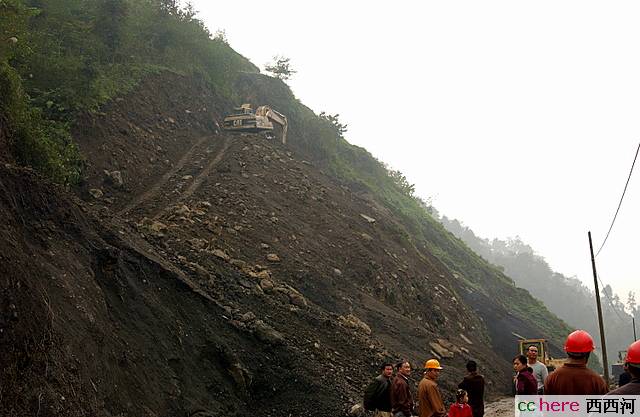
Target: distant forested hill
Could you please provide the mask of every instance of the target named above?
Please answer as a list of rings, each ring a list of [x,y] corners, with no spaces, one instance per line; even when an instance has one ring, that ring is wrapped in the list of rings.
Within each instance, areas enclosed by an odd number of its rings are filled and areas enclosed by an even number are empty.
[[[443,216],[439,219],[446,229],[462,240],[474,251],[490,262],[502,268],[505,274],[512,278],[517,285],[527,290],[538,299],[542,300],[547,307],[571,326],[587,330],[599,341],[594,291],[587,287],[575,277],[568,277],[553,271],[543,257],[535,253],[534,249],[517,237],[505,241],[497,239],[490,240],[479,237],[469,228],[457,220]],[[614,294],[611,287],[607,284],[602,291],[602,303],[609,360],[610,364],[616,361],[618,351],[623,350],[633,341],[632,314],[636,316],[636,323],[640,318],[640,310],[636,307],[633,293],[631,296],[627,312],[618,295]]]

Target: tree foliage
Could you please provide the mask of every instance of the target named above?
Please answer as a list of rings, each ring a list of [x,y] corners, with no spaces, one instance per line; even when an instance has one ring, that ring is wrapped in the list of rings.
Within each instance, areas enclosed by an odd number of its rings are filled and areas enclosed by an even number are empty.
[[[11,150],[17,160],[26,165],[31,166],[58,183],[65,184],[75,183],[79,180],[82,164],[78,150],[71,140],[67,127],[64,123],[48,120],[42,117],[42,111],[29,105],[28,97],[24,92],[19,75],[5,62],[0,62],[0,113],[6,117],[10,134],[10,140]]]
[[[215,33],[213,37],[214,40],[224,43],[225,45],[229,45],[228,39],[227,37],[226,30],[222,29],[218,29]]]
[[[415,194],[415,184],[411,184],[406,177],[401,171],[392,169],[386,165],[389,177],[393,180],[394,184],[399,187],[400,190],[407,196],[413,198],[415,197],[414,192]]]
[[[265,65],[265,70],[271,74],[275,77],[281,80],[287,80],[291,78],[297,71],[293,70],[290,63],[290,59],[282,56],[275,56],[272,62]]]
[[[66,184],[78,181],[82,164],[77,148],[72,142],[66,124],[43,117],[43,111],[37,107],[32,106],[32,98],[25,90],[23,80],[18,72],[10,63],[28,55],[32,52],[29,42],[29,21],[38,16],[38,10],[26,6],[21,0],[0,0],[0,114],[7,121],[11,150],[17,160],[23,164],[32,166],[55,181]],[[18,42],[4,43],[7,38],[16,38]]]
[[[213,38],[196,15],[194,8],[188,2],[184,7],[179,0],[0,0],[0,63],[4,63],[1,76],[4,87],[13,93],[1,96],[4,111],[13,111],[12,128],[21,139],[15,142],[19,159],[61,182],[69,182],[80,177],[76,169],[82,164],[69,136],[69,126],[80,111],[95,111],[108,100],[131,89],[146,75],[163,69],[186,74],[198,74],[222,92],[229,92],[238,71],[259,71],[256,67],[229,47],[224,39]],[[10,44],[4,40],[15,37],[19,42]]]
[[[344,134],[347,130],[347,125],[340,122],[339,118],[339,114],[331,115],[324,112],[321,112],[319,115],[320,118],[330,123],[336,134],[339,138],[344,139]]]

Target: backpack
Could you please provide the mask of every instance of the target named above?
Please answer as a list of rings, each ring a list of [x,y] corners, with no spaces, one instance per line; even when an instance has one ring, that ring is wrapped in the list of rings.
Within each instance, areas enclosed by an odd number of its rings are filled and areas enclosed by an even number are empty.
[[[364,394],[363,403],[365,410],[369,411],[373,411],[378,408],[382,396],[385,392],[390,383],[386,378],[382,378],[379,376],[374,379],[365,389]]]

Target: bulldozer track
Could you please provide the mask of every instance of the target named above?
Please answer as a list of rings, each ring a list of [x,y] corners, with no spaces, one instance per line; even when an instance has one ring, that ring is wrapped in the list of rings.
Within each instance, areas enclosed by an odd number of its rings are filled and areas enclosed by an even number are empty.
[[[202,183],[209,175],[212,170],[221,160],[224,156],[231,142],[230,138],[226,137],[219,152],[217,154],[206,167],[194,180],[188,188],[183,193],[180,198],[183,201],[188,198],[199,188]]]
[[[211,136],[203,136],[194,143],[191,147],[182,157],[174,167],[168,171],[149,189],[137,197],[120,211],[117,214],[122,215],[126,214],[140,205],[144,202],[154,197],[167,182],[167,181],[183,168],[192,157],[198,148],[209,139],[211,139]]]

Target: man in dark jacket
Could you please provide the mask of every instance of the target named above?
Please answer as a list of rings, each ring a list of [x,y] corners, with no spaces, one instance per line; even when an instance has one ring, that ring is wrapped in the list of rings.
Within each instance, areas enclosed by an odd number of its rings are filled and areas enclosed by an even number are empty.
[[[409,386],[409,381],[408,379],[411,373],[411,364],[407,361],[402,361],[398,366],[398,371],[396,376],[393,380],[391,388],[391,397],[392,413],[394,417],[411,417],[414,406],[413,398]]]
[[[628,370],[628,366],[626,363],[623,368],[624,372],[619,376],[618,383],[618,387],[621,387],[625,385],[630,382],[631,378],[631,376]]]
[[[472,409],[473,417],[484,417],[484,394],[485,382],[484,377],[477,372],[477,364],[474,360],[467,361],[466,368],[468,373],[463,380],[458,386],[458,388],[463,389],[468,392],[468,403]]]
[[[390,363],[383,363],[381,366],[381,374],[376,377],[366,388],[364,398],[364,406],[367,411],[375,411],[374,417],[391,417],[391,387],[393,368]]]
[[[626,368],[632,379],[628,383],[609,393],[609,395],[640,395],[640,341],[636,341],[629,346],[627,350],[627,355],[625,361]]]

